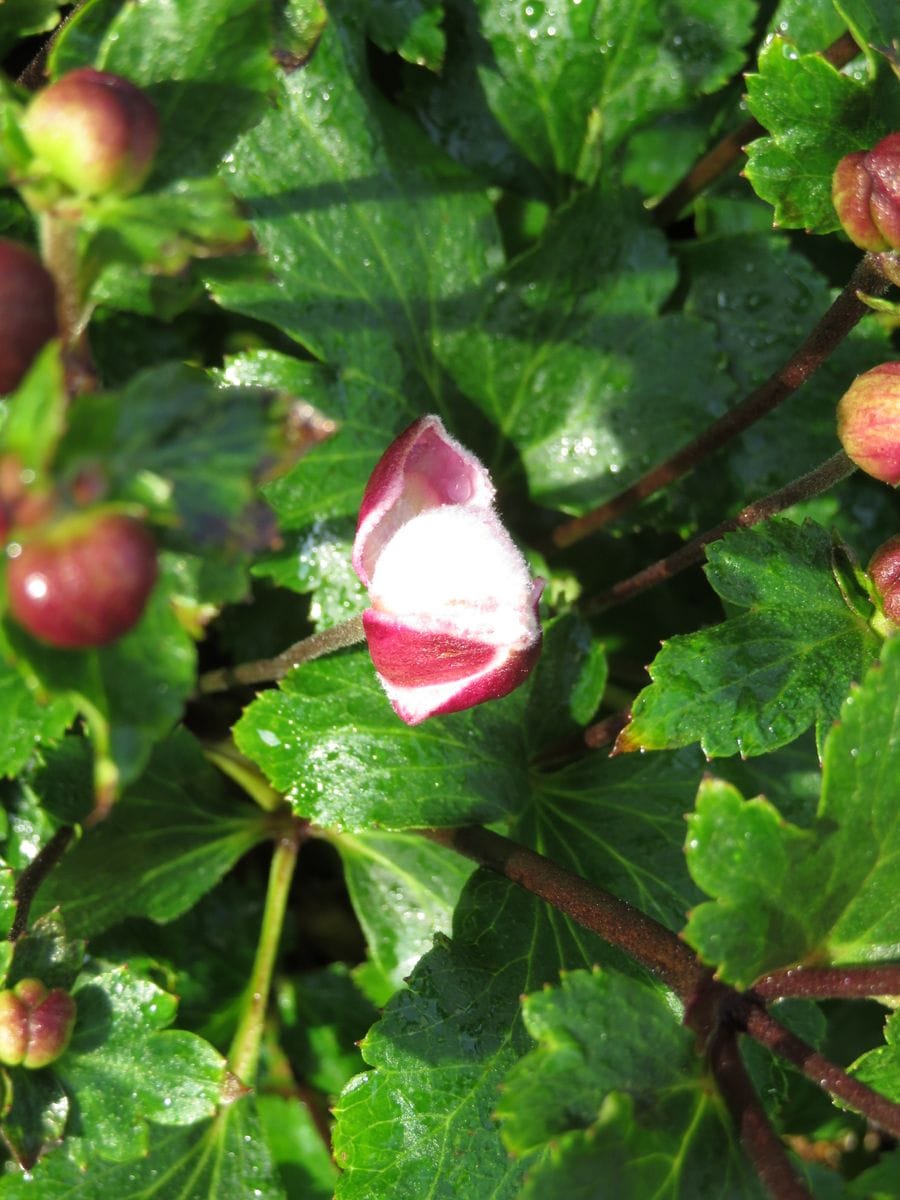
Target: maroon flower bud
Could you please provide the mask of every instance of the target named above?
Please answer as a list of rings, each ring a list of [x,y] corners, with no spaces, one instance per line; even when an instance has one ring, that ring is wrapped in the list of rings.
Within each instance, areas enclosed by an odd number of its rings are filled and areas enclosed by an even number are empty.
[[[36,638],[60,648],[85,648],[101,646],[119,638],[138,622],[157,577],[156,542],[140,521],[126,515],[108,512],[68,518],[56,525],[41,530],[24,543],[8,564],[7,579],[10,611],[17,621]]]
[[[141,187],[151,169],[159,142],[159,125],[156,110],[143,92],[132,83],[116,75],[83,67],[68,73],[36,95],[25,112],[23,129],[30,148],[48,171],[77,193],[84,195],[131,194]]]
[[[894,624],[900,627],[900,533],[885,541],[875,552],[870,561],[868,569],[871,580],[880,598],[884,615]]]
[[[23,979],[11,990],[0,991],[0,1062],[12,1066],[20,1065],[30,1069],[37,1069],[48,1065],[61,1056],[69,1045],[75,1021],[76,1008],[74,999],[63,989],[48,990],[42,982],[36,979]]]
[[[837,412],[838,436],[847,455],[866,473],[893,486],[900,484],[900,361],[882,364],[857,377],[839,402]]]
[[[840,221],[849,238],[860,248],[870,251],[881,251],[900,248],[900,133],[893,133],[880,141],[873,149],[849,154],[840,160],[833,176],[832,197]]]
[[[52,277],[30,250],[10,240],[0,238],[0,394],[9,393],[17,387],[37,353],[57,332],[55,286]]]

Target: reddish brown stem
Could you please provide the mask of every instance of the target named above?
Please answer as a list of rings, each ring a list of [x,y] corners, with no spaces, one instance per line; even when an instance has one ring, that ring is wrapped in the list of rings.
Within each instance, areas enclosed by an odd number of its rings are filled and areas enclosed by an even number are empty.
[[[40,886],[61,859],[68,847],[74,832],[72,826],[62,826],[51,838],[22,872],[16,883],[14,895],[17,910],[7,939],[14,942],[26,932],[31,905]]]
[[[825,999],[834,998],[863,998],[900,995],[900,965],[891,964],[879,966],[833,967],[803,967],[769,974],[754,985],[753,993],[768,1001],[792,997]]]
[[[632,906],[535,852],[485,828],[475,827],[419,830],[422,835],[496,872],[549,903],[556,909],[625,952],[659,977],[688,1004],[711,973],[699,963],[691,950],[664,926]]]
[[[675,221],[694,199],[719,177],[734,165],[747,144],[766,133],[765,128],[752,118],[728,134],[697,161],[686,176],[667,193],[653,209],[654,220],[663,228]],[[850,32],[846,32],[821,55],[838,69],[851,61],[860,51]]]
[[[592,750],[599,749],[614,742],[621,730],[627,725],[631,715],[627,709],[615,713],[585,728],[583,734],[583,743],[587,748]]]
[[[800,387],[829,356],[868,310],[858,294],[883,295],[891,285],[881,269],[881,256],[867,253],[856,267],[847,285],[793,356],[763,384],[736,406],[714,422],[699,436],[668,459],[652,469],[621,493],[583,516],[564,523],[553,532],[552,541],[558,549],[570,546],[623,514],[646,498],[685,475],[701,462],[775,408]]]
[[[710,1065],[719,1090],[728,1108],[742,1144],[762,1183],[774,1200],[811,1200],[812,1195],[792,1164],[784,1146],[768,1119],[741,1059],[735,1030],[723,1027],[715,1037],[710,1048]]]
[[[705,548],[710,543],[739,528],[751,527],[803,500],[826,491],[856,470],[854,463],[841,450],[817,468],[775,492],[747,506],[739,513],[692,539],[673,553],[614,585],[603,593],[585,603],[583,609],[587,612],[595,612],[615,606],[669,579],[687,568],[703,561]]]
[[[808,1045],[778,1022],[762,1006],[748,1005],[744,1027],[749,1035],[776,1054],[789,1062],[819,1087],[844,1101],[881,1128],[896,1137],[900,1137],[900,1106],[853,1077]]]
[[[685,1024],[699,1033],[703,1041],[711,1046],[720,1029],[740,1029],[797,1068],[822,1089],[842,1099],[888,1132],[900,1137],[900,1106],[853,1078],[794,1035],[770,1015],[754,993],[744,994],[714,980],[711,973],[673,932],[635,908],[535,852],[482,827],[418,830],[422,835],[490,869],[551,904],[556,909],[620,949],[657,976],[679,996],[685,1005]]]

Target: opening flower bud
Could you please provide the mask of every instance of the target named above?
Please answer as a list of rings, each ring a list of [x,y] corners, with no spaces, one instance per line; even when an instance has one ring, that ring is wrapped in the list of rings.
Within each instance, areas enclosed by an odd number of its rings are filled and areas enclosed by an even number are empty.
[[[0,991],[0,1062],[12,1066],[20,1065],[30,1069],[38,1069],[50,1064],[62,1055],[70,1041],[76,1017],[76,1005],[72,997],[62,989],[48,990],[42,982],[36,979],[23,979],[11,990]]]
[[[362,615],[372,661],[394,709],[404,722],[413,725],[431,716],[453,712],[506,695],[525,680],[540,654],[541,630],[536,608],[543,584],[532,580],[525,562],[493,508],[494,488],[482,463],[448,434],[437,415],[420,418],[393,442],[374,469],[363,498],[353,552],[353,566],[368,591],[372,607]]]
[[[900,484],[900,362],[884,363],[857,377],[839,402],[837,412],[839,438],[847,455],[866,473],[893,486]]]
[[[0,238],[0,395],[15,390],[37,353],[57,332],[55,285],[51,275],[31,251],[13,241]]]
[[[890,622],[900,628],[900,533],[885,541],[874,553],[869,564],[868,571],[874,587],[880,598],[883,612]]]
[[[116,75],[83,67],[68,73],[36,95],[25,112],[22,128],[30,147],[43,166],[59,180],[80,195],[132,194],[141,187],[152,167],[159,141],[159,124],[156,110],[147,96],[131,82]]]
[[[870,150],[852,153],[841,159],[833,175],[832,198],[840,221],[849,238],[860,248],[875,252],[900,248],[900,132],[885,137]]]

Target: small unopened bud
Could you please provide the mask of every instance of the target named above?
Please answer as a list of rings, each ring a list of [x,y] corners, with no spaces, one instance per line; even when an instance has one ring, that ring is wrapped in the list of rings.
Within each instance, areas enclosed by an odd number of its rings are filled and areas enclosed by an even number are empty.
[[[147,96],[131,82],[116,75],[91,68],[82,68],[68,73],[36,95],[25,112],[23,128],[27,142],[43,167],[77,194],[89,196],[112,194],[128,195],[138,191],[149,174],[158,147],[159,125],[156,110]]]
[[[900,484],[900,361],[882,364],[857,377],[839,402],[837,412],[839,438],[847,455],[866,473],[893,486]]]
[[[853,243],[862,249],[875,252],[900,248],[900,132],[885,137],[870,150],[851,153],[840,160],[833,176],[832,195],[834,205],[844,230]]]
[[[882,610],[886,618],[895,625],[900,626],[900,534],[896,534],[876,549],[869,563],[868,571],[874,587],[880,598]]]
[[[40,980],[30,978],[21,980],[13,989],[0,991],[0,1062],[12,1066],[23,1066],[29,1069],[36,1069],[49,1065],[62,1055],[68,1046],[73,1030],[76,1013],[75,1001],[64,989],[48,990]]]
[[[52,277],[32,251],[13,241],[0,238],[0,395],[15,390],[37,353],[57,332],[55,286]]]

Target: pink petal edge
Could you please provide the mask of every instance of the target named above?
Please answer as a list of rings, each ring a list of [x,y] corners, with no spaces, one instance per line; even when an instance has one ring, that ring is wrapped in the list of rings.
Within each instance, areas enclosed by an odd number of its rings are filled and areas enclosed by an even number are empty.
[[[440,418],[433,414],[420,417],[393,441],[374,468],[362,498],[352,556],[352,565],[364,585],[368,587],[377,557],[385,543],[401,525],[421,511],[446,504],[485,507],[491,506],[495,492],[487,470],[475,456],[448,434]]]

